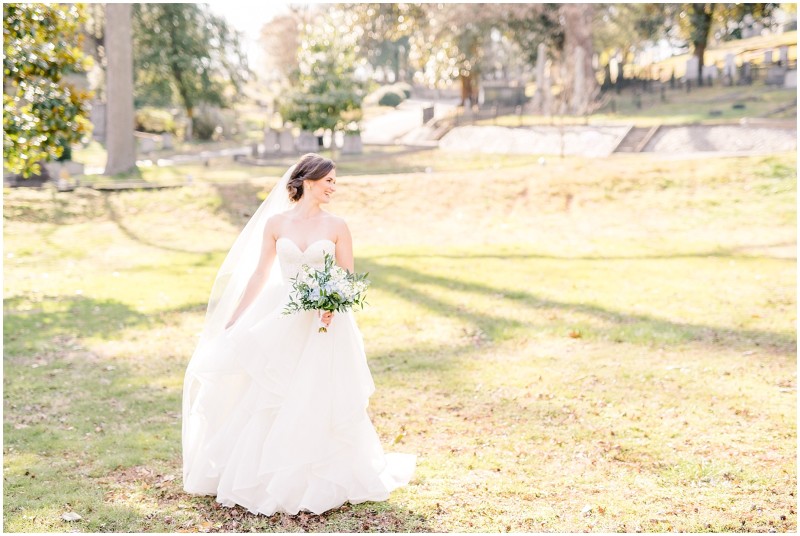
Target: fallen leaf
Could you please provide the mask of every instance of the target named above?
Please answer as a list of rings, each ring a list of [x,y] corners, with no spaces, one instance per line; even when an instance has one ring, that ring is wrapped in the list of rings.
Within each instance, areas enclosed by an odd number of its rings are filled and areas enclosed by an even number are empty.
[[[395,437],[393,444],[397,444],[401,442],[404,438],[404,434],[402,432]]]
[[[569,332],[569,337],[574,338],[581,338],[582,336],[581,332],[576,330],[573,330]]]

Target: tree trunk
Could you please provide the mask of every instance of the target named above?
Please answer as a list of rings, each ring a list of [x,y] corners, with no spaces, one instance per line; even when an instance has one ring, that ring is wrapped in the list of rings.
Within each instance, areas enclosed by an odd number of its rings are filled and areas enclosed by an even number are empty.
[[[698,86],[704,86],[703,76],[704,54],[706,49],[712,23],[713,16],[716,5],[703,3],[692,3],[690,11],[690,18],[692,41],[694,48],[694,53],[698,60]]]
[[[571,94],[565,95],[566,102],[581,102],[580,109],[574,109],[573,113],[580,115],[588,112],[596,98],[599,91],[597,80],[592,63],[592,57],[594,51],[592,33],[592,22],[595,7],[591,4],[562,4],[559,8],[559,14],[564,18],[564,49],[562,59],[570,65],[566,72],[565,84]],[[583,87],[581,96],[574,97],[571,93],[575,88],[575,70],[581,67],[572,63],[576,61],[576,52],[578,48],[583,49],[582,61]]]
[[[187,107],[186,110],[188,121],[187,120],[186,130],[184,136],[184,138],[187,142],[192,140],[193,136],[193,127],[194,111],[193,107]]]
[[[706,46],[707,45],[698,43],[695,46],[695,55],[698,60],[698,74],[697,72],[698,79],[698,86],[703,86],[704,84],[703,76],[704,58],[704,54]]]
[[[461,87],[461,106],[465,106],[467,100],[470,100],[470,106],[474,105],[474,102],[472,102],[472,74],[471,72],[467,75],[460,75]]]
[[[132,5],[127,4],[106,4],[105,50],[107,59],[106,94],[107,98],[106,145],[108,155],[105,171],[106,175],[128,172],[136,167],[136,146],[134,134],[133,77],[132,40],[131,20]]]

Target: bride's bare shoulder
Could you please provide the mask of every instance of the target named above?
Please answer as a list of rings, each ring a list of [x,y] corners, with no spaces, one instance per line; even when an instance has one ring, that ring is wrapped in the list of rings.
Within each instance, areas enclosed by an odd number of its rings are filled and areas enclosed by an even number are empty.
[[[339,227],[340,226],[347,226],[346,221],[341,217],[332,213],[326,212],[325,216],[329,224]]]
[[[272,215],[267,221],[273,224],[280,224],[287,221],[291,219],[291,212],[292,211],[288,210],[283,212]]]
[[[267,219],[265,226],[265,233],[275,236],[277,235],[282,225],[286,219],[286,213],[279,213],[271,216]]]
[[[344,239],[349,239],[350,235],[349,228],[344,218],[331,214],[330,213],[329,218],[328,228],[331,229],[336,236],[338,241]]]

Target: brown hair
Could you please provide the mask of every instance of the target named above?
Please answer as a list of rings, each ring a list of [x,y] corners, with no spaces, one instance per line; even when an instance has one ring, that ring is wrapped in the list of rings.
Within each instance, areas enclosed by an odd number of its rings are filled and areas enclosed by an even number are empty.
[[[311,180],[315,181],[323,178],[335,168],[335,164],[330,160],[314,153],[307,153],[301,157],[291,175],[287,184],[287,188],[289,195],[291,201],[296,202],[300,200],[303,194],[303,180]]]

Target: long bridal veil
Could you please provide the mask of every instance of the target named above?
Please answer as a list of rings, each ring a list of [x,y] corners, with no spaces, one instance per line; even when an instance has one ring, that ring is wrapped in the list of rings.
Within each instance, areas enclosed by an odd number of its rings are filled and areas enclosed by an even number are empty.
[[[219,270],[212,288],[207,310],[205,322],[200,342],[217,336],[224,331],[224,327],[238,303],[252,274],[256,268],[261,253],[264,229],[267,221],[271,216],[288,210],[291,204],[286,186],[296,166],[292,166],[284,174],[251,218],[235,241]],[[275,262],[266,285],[276,285],[280,280],[280,270],[279,263]]]
[[[235,241],[217,273],[210,295],[203,327],[196,347],[187,367],[183,389],[182,412],[182,441],[184,485],[188,492],[210,492],[216,470],[206,450],[209,431],[218,427],[209,420],[224,421],[229,417],[230,408],[219,407],[215,418],[198,412],[198,408],[206,407],[204,400],[210,389],[217,393],[229,393],[224,398],[234,399],[238,386],[232,385],[233,379],[242,376],[236,358],[236,350],[229,336],[241,322],[226,330],[225,326],[239,302],[260,258],[266,223],[269,218],[290,208],[291,204],[286,186],[296,166],[292,166],[284,174],[251,218]],[[272,308],[280,306],[281,263],[274,262],[265,288],[261,291],[259,302],[263,307]]]

